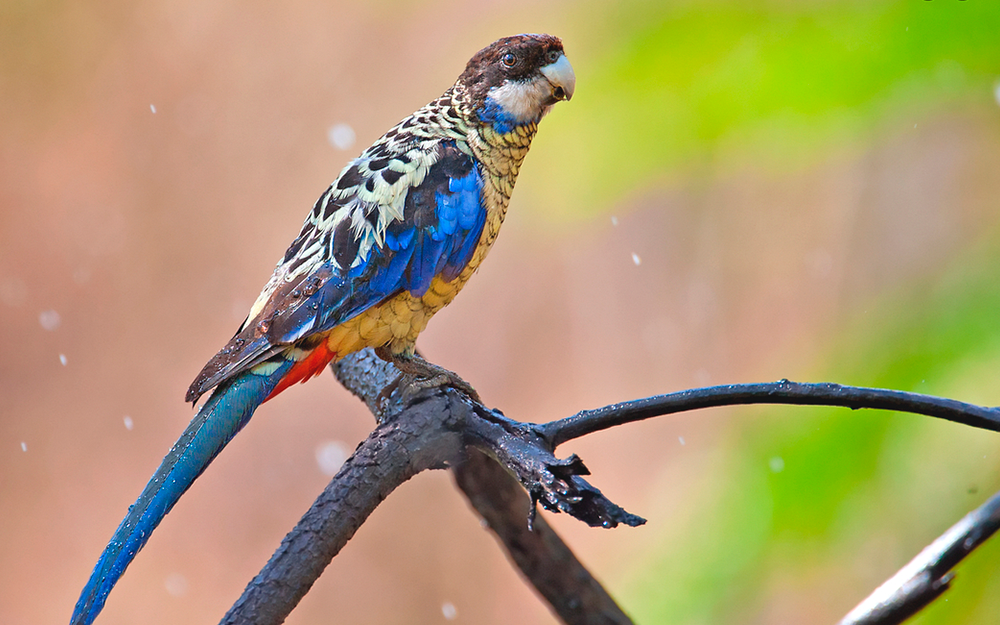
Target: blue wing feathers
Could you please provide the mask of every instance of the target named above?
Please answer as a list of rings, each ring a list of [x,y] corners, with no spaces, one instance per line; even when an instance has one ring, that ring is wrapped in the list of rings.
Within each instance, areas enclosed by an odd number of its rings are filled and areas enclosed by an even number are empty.
[[[405,278],[402,287],[416,296],[423,296],[437,272],[439,260],[446,245],[449,241],[443,237],[439,240],[435,239],[433,231],[429,229],[417,234],[414,245],[413,255],[410,261],[408,274]]]
[[[359,263],[356,256],[337,260],[346,270],[339,270],[340,277],[331,278],[317,295],[318,306],[312,308],[300,307],[304,315],[313,314],[317,319],[310,332],[329,330],[375,304],[405,290],[418,297],[426,293],[434,277],[439,276],[448,281],[455,279],[469,262],[481,235],[486,215],[482,197],[483,180],[479,166],[470,156],[460,151],[452,141],[440,144],[441,156],[425,175],[420,184],[409,189],[404,200],[404,219],[390,222],[384,231],[382,246],[376,244],[371,230],[364,230],[360,236],[369,238],[363,245],[351,242],[355,254],[367,249],[367,254]],[[305,317],[295,325],[304,328]],[[322,294],[322,290],[336,293]]]
[[[449,194],[438,192],[435,196],[437,207],[436,215],[437,213],[438,222],[436,230],[442,235],[453,235],[458,227],[458,206],[460,198]]]
[[[444,155],[428,172],[421,184],[408,190],[404,211],[404,220],[391,223],[385,231],[383,247],[371,246],[368,257],[349,271],[347,279],[355,284],[358,297],[352,306],[341,308],[321,326],[330,328],[362,310],[356,304],[362,301],[369,305],[405,289],[417,297],[425,294],[435,276],[440,276],[448,281],[453,280],[468,263],[481,235],[486,213],[482,198],[482,179],[479,168],[468,155],[462,153],[452,143],[443,145]]]
[[[397,238],[398,239],[398,243],[401,248],[408,248],[411,246],[414,237],[416,233],[416,227],[410,227],[399,234]]]
[[[485,223],[486,211],[478,210],[471,218],[471,226],[467,229],[467,233],[459,248],[451,254],[441,272],[442,278],[446,281],[452,281],[465,269],[479,241]]]
[[[387,264],[383,265],[370,281],[369,287],[375,292],[385,297],[398,290],[398,286],[402,279],[414,250],[413,245],[402,248],[390,258]]]

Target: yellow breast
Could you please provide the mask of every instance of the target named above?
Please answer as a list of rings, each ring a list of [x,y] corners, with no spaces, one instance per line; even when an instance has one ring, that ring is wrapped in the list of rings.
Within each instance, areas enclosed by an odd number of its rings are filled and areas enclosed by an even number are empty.
[[[333,329],[327,336],[328,348],[341,357],[367,347],[377,347],[388,345],[394,354],[412,354],[417,337],[424,329],[432,316],[452,301],[476,268],[471,264],[453,281],[447,282],[437,277],[433,279],[426,293],[418,298],[406,291],[378,305],[372,307]],[[476,267],[482,259],[474,257]]]

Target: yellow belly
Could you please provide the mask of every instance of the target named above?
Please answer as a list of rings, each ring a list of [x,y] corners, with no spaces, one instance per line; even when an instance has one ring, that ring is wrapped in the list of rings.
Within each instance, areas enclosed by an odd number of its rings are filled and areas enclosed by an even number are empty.
[[[394,354],[412,354],[417,336],[423,331],[431,317],[454,299],[474,270],[469,266],[452,282],[446,282],[437,277],[433,279],[426,293],[420,297],[416,297],[405,291],[393,298],[371,308],[331,330],[327,337],[327,348],[340,358],[366,347],[379,347],[388,345]]]

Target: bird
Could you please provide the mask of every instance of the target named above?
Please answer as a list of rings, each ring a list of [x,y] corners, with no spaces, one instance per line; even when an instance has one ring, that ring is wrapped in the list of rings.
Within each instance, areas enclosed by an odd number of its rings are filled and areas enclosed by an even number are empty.
[[[167,513],[262,404],[297,382],[304,382],[322,372],[329,363],[367,347],[424,383],[451,383],[474,393],[457,375],[424,360],[415,350],[416,339],[435,313],[451,302],[481,264],[501,228],[518,173],[540,122],[556,103],[572,98],[576,78],[559,38],[545,34],[523,34],[499,39],[473,55],[455,83],[440,96],[398,123],[348,164],[320,196],[235,335],[204,367],[187,390],[186,401],[196,405],[204,393],[212,392],[162,462],[105,547],[72,613],[71,625],[90,625],[103,608],[109,593]]]

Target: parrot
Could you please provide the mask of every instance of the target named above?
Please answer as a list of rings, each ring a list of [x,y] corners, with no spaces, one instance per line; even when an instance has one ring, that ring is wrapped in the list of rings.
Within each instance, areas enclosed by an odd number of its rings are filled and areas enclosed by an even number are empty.
[[[290,386],[319,375],[331,362],[368,347],[422,381],[449,380],[464,385],[458,376],[423,359],[415,350],[415,341],[432,316],[453,300],[482,262],[498,236],[519,171],[540,122],[557,102],[572,99],[576,77],[559,38],[545,34],[522,34],[499,39],[473,55],[454,84],[436,99],[399,122],[348,164],[320,196],[235,335],[205,366],[187,390],[186,400],[195,406],[203,395],[212,391],[129,510],[101,555],[73,610],[71,625],[90,625],[102,610],[109,593],[168,512],[262,404]]]

